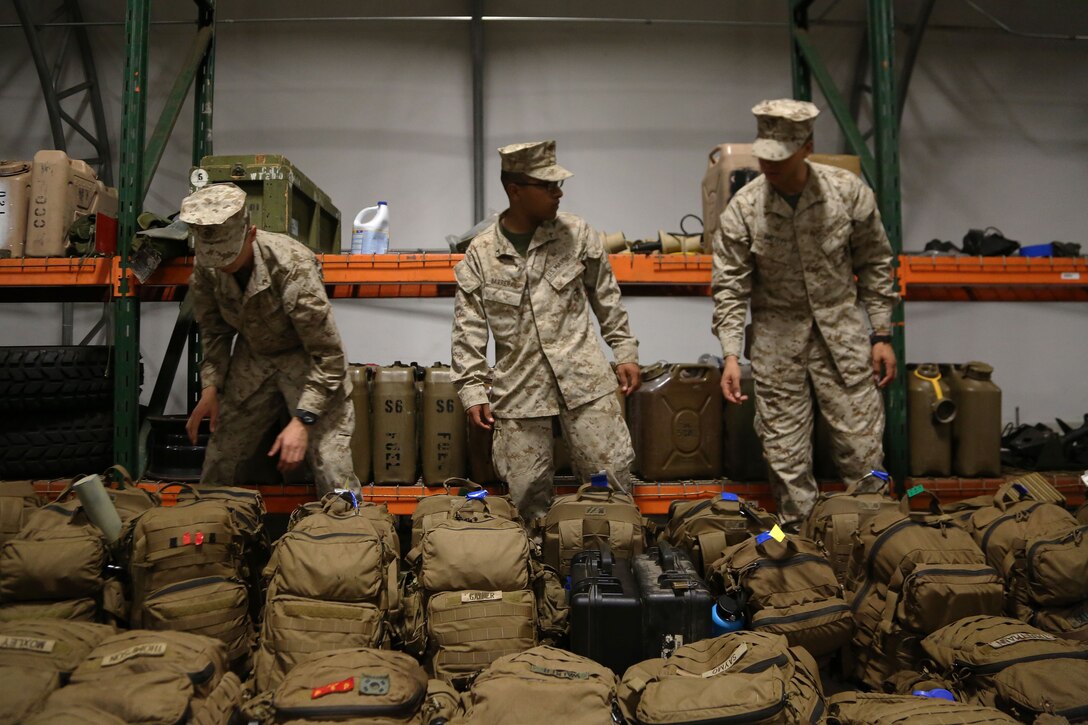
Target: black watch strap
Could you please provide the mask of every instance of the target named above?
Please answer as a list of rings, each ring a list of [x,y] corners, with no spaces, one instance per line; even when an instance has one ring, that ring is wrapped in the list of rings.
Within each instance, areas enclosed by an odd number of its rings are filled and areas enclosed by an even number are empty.
[[[302,409],[297,409],[295,413],[295,417],[299,418],[304,425],[311,426],[317,423],[319,418],[317,415],[309,411]]]
[[[892,334],[878,334],[874,333],[870,335],[870,342],[872,346],[879,343],[883,343],[892,344]]]

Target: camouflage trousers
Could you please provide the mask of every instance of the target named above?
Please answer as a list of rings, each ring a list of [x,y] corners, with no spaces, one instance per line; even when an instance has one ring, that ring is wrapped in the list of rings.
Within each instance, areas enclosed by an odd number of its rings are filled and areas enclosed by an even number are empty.
[[[814,398],[830,429],[831,456],[841,477],[848,482],[860,478],[871,470],[883,466],[882,442],[885,423],[882,396],[871,379],[850,387],[845,385],[820,334],[815,329],[800,358],[753,362],[756,403],[755,429],[761,440],[779,516],[783,523],[802,520],[812,511],[819,492],[813,473],[813,454]]]
[[[543,516],[551,503],[555,470],[553,456],[554,440],[551,416],[513,419],[496,418],[492,454],[497,475],[508,483],[511,496],[525,521],[529,522]],[[592,473],[609,468],[624,487],[629,487],[633,450],[630,435],[622,415],[616,395],[609,394],[571,410],[563,409],[557,417],[570,450],[572,466],[579,481],[588,481]]]
[[[255,391],[243,398],[232,394],[229,378],[221,398],[217,428],[210,438],[201,475],[201,483],[233,484],[238,482],[239,468],[250,457],[268,452],[257,450],[270,425],[279,420],[284,410],[291,416],[295,411],[294,404],[299,398],[301,386],[274,374]],[[308,449],[304,460],[313,474],[319,497],[338,487],[361,488],[353,469],[350,446],[355,420],[346,382],[336,394],[316,424],[308,427]]]

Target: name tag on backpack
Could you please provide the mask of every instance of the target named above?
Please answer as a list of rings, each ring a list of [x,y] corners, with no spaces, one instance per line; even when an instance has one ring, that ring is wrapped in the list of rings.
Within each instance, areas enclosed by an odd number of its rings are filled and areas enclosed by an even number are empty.
[[[744,643],[737,647],[726,661],[711,670],[703,672],[701,678],[709,678],[720,674],[730,669],[748,650],[748,645]]]
[[[137,645],[103,657],[101,664],[105,667],[119,664],[129,659],[140,656],[163,656],[166,652],[168,645],[164,642]]]
[[[461,603],[468,603],[494,601],[501,601],[503,592],[501,590],[497,591],[486,592],[476,591],[467,591],[461,593]]]
[[[55,647],[56,640],[33,638],[29,637],[7,636],[0,639],[0,649],[7,649],[22,650],[45,653],[52,653]]]
[[[1021,632],[1009,635],[990,642],[989,646],[996,649],[1015,644],[1023,641],[1040,640],[1048,641],[1055,640],[1056,636],[1045,633]]]

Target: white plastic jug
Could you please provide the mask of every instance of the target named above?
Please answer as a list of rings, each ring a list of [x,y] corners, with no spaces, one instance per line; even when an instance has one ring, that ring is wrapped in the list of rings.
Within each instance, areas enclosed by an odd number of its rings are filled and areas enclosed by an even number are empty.
[[[358,213],[354,220],[351,249],[351,254],[383,254],[388,251],[389,243],[389,212],[387,202],[379,201],[377,206],[365,208]]]

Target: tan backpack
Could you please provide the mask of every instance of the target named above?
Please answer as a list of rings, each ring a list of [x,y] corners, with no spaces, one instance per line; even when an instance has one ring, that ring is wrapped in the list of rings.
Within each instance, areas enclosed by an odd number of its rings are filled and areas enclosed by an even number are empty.
[[[603,725],[616,722],[616,677],[609,669],[587,658],[547,646],[539,646],[496,659],[473,680],[471,687],[464,695],[465,711],[463,716],[452,719],[450,725],[490,725],[516,722],[520,725]]]
[[[955,681],[959,691],[968,701],[999,709],[1027,723],[1044,713],[1066,717],[1072,721],[1081,721],[1088,717],[1088,646],[1062,638],[1012,618],[987,616],[974,616],[960,619],[926,637],[921,644],[935,671]]]
[[[40,506],[41,502],[37,495],[32,482],[28,481],[0,481],[0,545],[17,534],[27,521],[30,514]]]
[[[885,491],[888,481],[883,471],[873,471],[868,475],[851,483],[844,492],[821,493],[812,511],[802,524],[801,535],[821,543],[827,553],[839,582],[845,582],[846,571],[858,533],[867,522],[879,513],[897,509],[899,503],[887,496]],[[861,485],[870,480],[875,480],[881,484],[877,491],[860,491]]]
[[[556,570],[562,578],[569,574],[571,559],[576,552],[607,545],[618,558],[631,558],[645,551],[645,521],[630,494],[607,485],[584,484],[574,493],[556,497],[543,520],[543,544],[544,562]]]
[[[113,626],[81,622],[51,621],[24,621],[0,625],[0,724],[21,722],[41,706],[53,690],[67,683],[71,674],[97,644],[114,633]]]
[[[1003,609],[1003,582],[999,573],[987,564],[984,556],[971,536],[942,511],[934,494],[922,491],[913,500],[930,504],[926,511],[911,511],[911,498],[902,498],[899,511],[886,511],[869,520],[862,529],[847,573],[847,586],[856,626],[852,654],[856,658],[855,677],[875,688],[895,671],[917,669],[921,638],[962,617],[983,614],[999,615]]]
[[[629,668],[622,677],[618,697],[623,715],[637,725],[663,725],[667,723],[709,723],[742,722],[794,725],[825,722],[825,702],[817,665],[808,652],[801,648],[791,648],[783,636],[762,632],[740,631],[682,646],[669,658],[644,661]]]
[[[843,692],[830,697],[828,703],[830,716],[828,722],[834,725],[901,725],[906,722],[912,725],[989,725],[1014,724],[1020,722],[995,709],[967,703],[954,702],[945,699],[893,694],[852,692]]]
[[[688,552],[701,575],[705,575],[711,565],[720,558],[725,549],[763,531],[771,529],[777,522],[776,517],[753,503],[742,500],[735,494],[726,491],[712,498],[694,501],[673,501],[669,508],[669,521],[658,538]]]
[[[423,725],[444,722],[461,710],[457,692],[447,684],[428,679],[426,672],[412,657],[401,652],[364,648],[333,650],[314,655],[291,670],[275,689],[245,704],[244,711],[251,721],[272,725],[276,723],[326,723],[340,721],[373,725]]]
[[[1015,481],[1011,481],[998,490],[989,506],[975,510],[967,520],[967,527],[986,555],[988,562],[1004,576],[1008,593],[1006,613],[1046,630],[1074,639],[1088,639],[1088,555],[1088,540],[1084,539],[1088,526],[1081,525],[1064,507],[1030,498],[1030,491]]]
[[[784,635],[791,646],[804,646],[814,658],[835,653],[849,642],[853,633],[853,619],[827,555],[818,544],[801,536],[787,536],[779,543],[767,532],[725,549],[721,558],[712,565],[711,581],[720,585],[724,593],[743,603],[748,628],[755,631]]]
[[[450,518],[454,512],[467,505],[478,510],[482,510],[494,516],[522,523],[521,518],[516,507],[508,497],[490,494],[480,485],[466,479],[451,478],[444,482],[446,494],[428,495],[420,498],[411,516],[411,549],[417,547],[424,532],[440,521]],[[452,486],[458,486],[458,493],[452,493]]]
[[[259,646],[254,665],[256,685],[261,692],[276,687],[288,671],[313,653],[350,647],[376,647],[387,645],[398,617],[400,602],[398,556],[388,543],[387,512],[365,504],[354,506],[336,493],[322,499],[320,511],[307,503],[308,516],[293,515],[294,526],[277,541],[264,575],[269,583]]]
[[[20,532],[0,546],[0,603],[72,600],[84,598],[99,600],[105,584],[105,568],[109,558],[102,532],[90,522],[81,505],[76,501],[50,504],[34,511]]]

